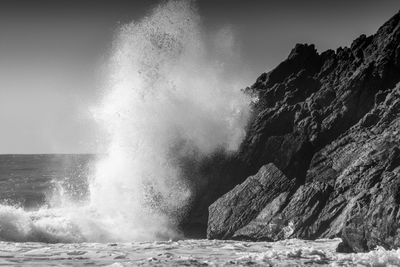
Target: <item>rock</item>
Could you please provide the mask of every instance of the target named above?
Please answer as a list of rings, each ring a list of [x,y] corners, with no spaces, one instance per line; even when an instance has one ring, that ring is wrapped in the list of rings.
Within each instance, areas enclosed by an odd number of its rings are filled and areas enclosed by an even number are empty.
[[[336,53],[331,50],[318,54],[313,45],[302,44],[296,45],[286,60],[269,73],[263,74],[259,77],[254,85],[248,89],[259,96],[259,102],[255,105],[253,119],[250,123],[246,138],[242,144],[239,156],[254,174],[263,164],[272,162],[290,178],[297,179],[299,184],[303,183],[311,160],[315,153],[345,132],[367,114],[374,106],[376,98],[382,99],[382,93],[387,94],[400,79],[399,73],[400,65],[396,55],[400,53],[400,32],[399,25],[400,15],[398,14],[388,22],[373,36],[368,37],[362,36],[353,42],[352,48],[339,48]],[[376,115],[372,114],[364,120],[366,126],[376,120]]]
[[[354,41],[350,48],[339,48],[335,51],[331,50],[319,54],[313,45],[299,44],[292,50],[287,59],[270,72],[262,74],[246,91],[258,96],[258,102],[254,104],[252,119],[249,124],[246,137],[234,158],[240,167],[240,174],[254,174],[264,165],[280,170],[278,178],[262,180],[266,183],[260,188],[254,180],[259,174],[242,182],[247,176],[240,178],[231,173],[232,178],[222,174],[218,179],[224,180],[226,190],[242,183],[227,193],[209,188],[215,195],[223,196],[209,207],[208,238],[231,238],[249,240],[277,240],[290,237],[310,239],[340,237],[344,240],[339,250],[356,252],[370,250],[378,245],[387,248],[400,247],[400,142],[400,84],[400,37],[400,13],[397,13],[372,36],[363,35]],[[280,183],[285,176],[285,188],[275,185],[275,179]]]
[[[233,239],[253,241],[273,241],[277,240],[276,236],[280,236],[282,232],[283,225],[283,221],[275,217],[284,206],[286,203],[290,192],[283,192],[264,207],[262,211],[258,214],[256,218],[246,225],[235,232],[233,236]]]
[[[307,180],[317,181],[327,169],[334,169],[334,174],[325,181],[333,185],[334,189],[330,195],[329,200],[311,227],[314,237],[328,237],[341,236],[348,246],[358,252],[373,249],[378,245],[387,248],[394,248],[400,246],[399,225],[400,216],[398,196],[398,187],[400,180],[400,165],[399,156],[400,138],[399,134],[400,124],[400,86],[397,86],[387,97],[384,102],[376,106],[373,111],[380,119],[368,128],[364,127],[361,121],[340,138],[325,148],[316,153],[310,168]]]
[[[309,236],[309,230],[306,226],[313,222],[325,205],[332,190],[332,187],[324,183],[316,182],[300,186],[294,195],[289,198],[287,192],[283,193],[271,202],[266,205],[256,218],[244,227],[236,232],[234,236],[235,239],[240,239],[260,241],[260,240],[275,241],[286,238],[302,237]],[[288,198],[291,201],[287,202]]]
[[[283,192],[289,192],[294,186],[293,182],[286,178],[286,176],[271,163],[262,167],[256,175],[250,177],[245,181],[220,198],[209,207],[209,216],[207,232],[207,238],[214,239],[222,238],[224,239],[231,238],[236,231],[248,223],[257,216],[267,203],[269,203]]]

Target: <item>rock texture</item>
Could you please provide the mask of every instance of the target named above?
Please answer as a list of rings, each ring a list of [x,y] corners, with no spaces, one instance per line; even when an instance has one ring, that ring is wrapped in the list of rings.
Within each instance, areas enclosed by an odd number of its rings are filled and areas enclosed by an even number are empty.
[[[291,237],[310,239],[329,237],[340,237],[345,241],[339,248],[348,251],[364,251],[372,249],[378,245],[388,248],[400,247],[400,86],[396,86],[400,80],[400,12],[382,26],[375,35],[359,37],[348,47],[318,53],[313,45],[299,44],[292,50],[287,59],[270,72],[261,75],[253,86],[245,90],[259,99],[254,104],[253,117],[249,125],[247,135],[236,158],[243,173],[256,173],[259,168],[266,164],[257,175],[249,178],[210,206],[209,211],[208,238],[263,240],[275,240]],[[252,189],[251,185],[261,178],[264,183],[261,187]],[[235,177],[233,186],[241,181]]]
[[[249,223],[249,219],[260,213],[264,206],[278,196],[283,192],[287,192],[293,190],[293,181],[289,180],[283,173],[272,164],[269,164],[262,167],[256,175],[250,177],[243,183],[237,186],[214,203],[209,208],[210,215],[216,219],[209,222],[208,229],[209,234],[217,238],[226,238],[232,236],[235,230],[244,226]]]

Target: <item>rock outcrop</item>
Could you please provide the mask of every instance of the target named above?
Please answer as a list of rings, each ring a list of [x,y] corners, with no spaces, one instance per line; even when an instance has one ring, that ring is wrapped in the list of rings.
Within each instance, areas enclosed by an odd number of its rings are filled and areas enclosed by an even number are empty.
[[[283,173],[272,164],[269,164],[262,167],[256,175],[250,177],[243,183],[237,186],[214,203],[209,208],[210,216],[214,218],[208,225],[208,234],[218,238],[226,238],[232,236],[235,230],[244,226],[249,223],[249,219],[260,213],[265,205],[284,193],[288,194],[293,188],[293,181],[289,180]]]
[[[313,45],[299,44],[291,51],[288,58],[273,70],[260,76],[254,85],[245,90],[259,99],[254,105],[253,117],[249,125],[246,138],[235,158],[242,167],[242,173],[255,173],[264,165],[256,176],[252,176],[216,201],[209,209],[208,238],[259,240],[275,240],[291,237],[310,239],[320,238],[341,237],[344,241],[340,248],[347,251],[364,251],[372,249],[378,245],[388,248],[400,247],[400,86],[396,85],[400,82],[400,12],[382,26],[375,35],[369,36],[362,35],[353,42],[350,48],[340,48],[335,51],[329,50],[319,54]],[[260,180],[264,181],[261,187],[251,185]],[[235,178],[232,186],[243,181]]]

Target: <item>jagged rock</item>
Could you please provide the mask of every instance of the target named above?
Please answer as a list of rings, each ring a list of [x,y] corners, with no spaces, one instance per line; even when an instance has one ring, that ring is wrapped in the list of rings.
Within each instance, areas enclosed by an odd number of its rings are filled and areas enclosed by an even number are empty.
[[[289,192],[293,187],[293,182],[287,179],[285,175],[271,163],[262,167],[256,175],[250,177],[245,181],[220,198],[209,207],[209,218],[207,233],[207,238],[230,238],[236,230],[250,222],[264,208],[265,204],[270,202],[283,192]]]
[[[389,21],[383,25],[375,35],[368,37],[362,36],[353,42],[351,48],[340,48],[335,52],[331,50],[318,54],[313,45],[299,44],[294,48],[286,60],[269,73],[261,75],[253,86],[247,90],[259,95],[259,101],[254,108],[254,118],[250,123],[246,138],[241,147],[240,157],[254,173],[261,166],[271,161],[290,178],[296,179],[299,184],[303,184],[309,164],[315,152],[327,145],[341,135],[362,118],[373,108],[377,97],[381,99],[388,89],[392,89],[400,79],[399,73],[400,65],[400,34],[399,23],[400,15],[398,14]],[[365,119],[365,125],[372,123],[376,116],[372,115]]]
[[[209,222],[218,221],[218,229],[225,229],[222,234],[212,234],[208,237],[256,240],[276,240],[289,237],[294,237],[310,239],[328,237],[341,237],[345,241],[338,250],[349,251],[363,251],[372,249],[378,245],[388,248],[400,247],[400,110],[400,86],[396,86],[400,81],[400,12],[387,22],[372,36],[361,36],[353,42],[350,48],[339,48],[335,51],[331,50],[318,54],[313,45],[297,44],[287,59],[273,70],[260,76],[254,85],[245,90],[258,97],[259,101],[254,104],[253,116],[248,128],[247,134],[239,152],[235,157],[241,165],[242,173],[255,173],[263,165],[272,163],[296,186],[290,190],[275,191],[268,201],[257,202],[257,212],[252,212],[237,224],[238,213],[224,213],[223,220],[217,219],[216,206],[236,212],[235,202],[223,202],[234,193],[229,192],[216,202],[224,205],[213,204],[210,208]],[[263,199],[258,190],[253,196],[247,187],[245,194],[248,199]],[[235,188],[235,199],[241,199],[239,189]],[[241,211],[246,210],[242,201]],[[221,178],[226,182],[227,176]],[[235,177],[236,183],[241,181]]]
[[[372,249],[378,245],[388,248],[398,247],[400,243],[400,217],[398,195],[398,185],[400,181],[400,163],[399,159],[400,135],[400,85],[387,95],[386,100],[375,107],[369,114],[375,114],[379,119],[366,128],[362,120],[347,132],[315,155],[306,179],[316,181],[322,179],[333,186],[335,190],[329,195],[329,200],[315,221],[308,228],[313,230],[311,237],[328,237],[341,236],[346,244],[356,251],[363,251]],[[332,173],[329,177],[324,173]]]

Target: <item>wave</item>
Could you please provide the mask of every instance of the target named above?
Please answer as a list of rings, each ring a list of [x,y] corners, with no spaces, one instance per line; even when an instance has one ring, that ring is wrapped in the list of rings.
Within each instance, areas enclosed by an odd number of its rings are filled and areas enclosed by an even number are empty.
[[[176,226],[183,217],[192,200],[191,184],[182,176],[179,160],[188,156],[209,154],[221,148],[227,151],[236,151],[245,133],[244,129],[249,115],[249,99],[239,90],[235,90],[240,82],[239,75],[227,75],[224,66],[230,65],[227,59],[234,57],[230,52],[233,38],[224,38],[223,42],[210,44],[201,28],[201,20],[197,12],[195,1],[165,1],[143,20],[122,26],[116,36],[109,61],[103,101],[93,110],[94,117],[106,134],[106,139],[99,142],[107,145],[107,156],[98,162],[93,178],[89,182],[89,202],[83,205],[64,204],[55,208],[44,208],[34,211],[28,211],[12,206],[0,206],[0,239],[12,241],[67,242],[85,242],[122,241],[168,239],[182,237]],[[219,56],[221,49],[224,57]]]
[[[161,229],[158,224],[159,222],[142,227],[130,229],[130,234],[135,236],[132,240],[128,234],[127,237],[120,237],[121,226],[123,230],[124,225],[119,225],[120,221],[114,218],[104,216],[98,213],[95,208],[89,206],[54,208],[43,208],[38,210],[28,211],[20,207],[5,205],[0,205],[0,240],[14,242],[34,242],[57,243],[105,242],[129,241],[168,240],[173,237],[180,238],[184,236],[178,236],[176,231],[172,232],[172,225],[167,229]]]
[[[75,220],[77,215],[76,210],[69,214],[65,211],[67,210],[47,209],[46,208],[34,211],[26,211],[19,207],[0,205],[0,239],[3,240],[17,242],[46,242],[50,243],[67,242],[82,242],[86,239],[81,231],[78,227],[78,225],[82,226],[82,224],[77,224]]]

